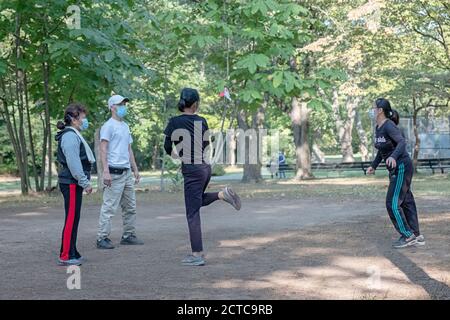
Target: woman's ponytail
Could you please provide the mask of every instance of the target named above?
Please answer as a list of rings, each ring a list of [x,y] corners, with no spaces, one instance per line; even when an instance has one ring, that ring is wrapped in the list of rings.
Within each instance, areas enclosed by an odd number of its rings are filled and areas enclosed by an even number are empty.
[[[58,121],[56,126],[58,126],[56,127],[60,130],[64,130],[66,126],[65,125],[63,121]]]
[[[182,98],[181,97],[178,103],[178,108],[180,112],[183,112],[186,107],[186,101]]]
[[[400,117],[398,112],[394,109],[392,109],[392,117],[391,115],[390,120],[392,120],[397,126],[399,125]]]
[[[183,112],[185,108],[189,108],[195,103],[200,101],[199,93],[196,89],[188,88],[183,88],[180,95],[180,99],[178,103],[178,107],[179,111]]]
[[[56,125],[58,129],[63,130],[68,126],[72,124],[73,119],[78,119],[79,115],[82,113],[87,114],[87,110],[85,106],[83,104],[74,102],[68,105],[65,111],[63,121],[58,121]]]

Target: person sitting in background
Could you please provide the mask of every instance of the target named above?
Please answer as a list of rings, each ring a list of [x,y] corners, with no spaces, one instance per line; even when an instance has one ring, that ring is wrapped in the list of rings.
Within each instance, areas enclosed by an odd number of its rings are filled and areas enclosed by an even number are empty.
[[[277,176],[281,179],[282,178],[286,178],[285,170],[286,160],[285,156],[283,151],[280,151],[278,155],[278,170],[279,176]]]

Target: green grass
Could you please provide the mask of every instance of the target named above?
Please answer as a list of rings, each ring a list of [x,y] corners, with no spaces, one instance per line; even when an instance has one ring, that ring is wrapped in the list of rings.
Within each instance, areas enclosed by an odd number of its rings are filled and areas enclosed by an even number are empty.
[[[242,198],[261,199],[290,199],[313,198],[329,198],[346,201],[353,199],[366,199],[371,200],[384,199],[388,183],[387,177],[381,173],[376,176],[365,177],[360,175],[335,178],[320,178],[308,181],[279,180],[275,179],[256,184],[242,184],[238,180],[218,181],[210,183],[210,190],[216,190],[226,185],[232,185]],[[450,178],[446,175],[437,175],[417,174],[413,181],[413,192],[416,197],[450,197]],[[62,199],[59,190],[50,193],[34,194],[27,196],[0,196],[0,204],[3,208],[8,207],[21,207],[54,206],[61,205]],[[182,190],[175,192],[159,192],[159,185],[138,185],[137,190],[137,202],[166,202],[183,203],[183,194]],[[84,204],[92,205],[101,203],[101,193],[94,193],[83,198]]]

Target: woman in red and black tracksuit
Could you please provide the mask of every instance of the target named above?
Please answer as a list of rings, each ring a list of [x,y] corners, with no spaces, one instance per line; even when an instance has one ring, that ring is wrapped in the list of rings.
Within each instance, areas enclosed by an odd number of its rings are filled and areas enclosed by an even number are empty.
[[[86,118],[87,109],[82,105],[77,103],[72,103],[66,108],[64,116],[64,122],[59,121],[57,126],[60,130],[55,137],[58,144],[57,155],[57,159],[60,165],[60,169],[58,173],[58,180],[60,189],[64,198],[65,210],[65,222],[62,234],[62,239],[58,264],[63,266],[72,265],[81,265],[83,261],[81,254],[77,250],[76,245],[83,191],[84,189],[88,194],[92,192],[90,181],[91,164],[95,162],[93,154],[90,148],[79,132],[88,129],[88,122]]]
[[[410,157],[406,150],[406,144],[405,139],[401,131],[397,126],[399,118],[397,112],[391,108],[390,102],[382,97],[376,100],[370,115],[376,120],[376,124],[375,146],[378,150],[376,157],[367,171],[368,174],[373,174],[382,160],[386,161],[386,166],[389,172],[389,176],[390,182],[386,199],[386,207],[392,222],[396,230],[400,233],[400,237],[393,245],[394,248],[403,248],[414,245],[425,245],[424,236],[420,234],[418,216],[414,197],[411,191],[411,187],[413,172],[413,165]]]

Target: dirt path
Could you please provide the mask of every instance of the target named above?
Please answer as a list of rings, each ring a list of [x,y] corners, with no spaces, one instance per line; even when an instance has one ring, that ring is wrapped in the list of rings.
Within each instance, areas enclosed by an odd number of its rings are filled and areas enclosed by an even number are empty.
[[[428,241],[426,247],[397,251],[390,248],[391,240],[396,236],[383,208],[383,203],[348,200],[335,203],[332,199],[309,198],[292,200],[245,200],[239,214],[220,202],[202,210],[204,241],[207,252],[207,266],[194,268],[180,266],[179,261],[189,250],[183,204],[139,203],[138,232],[147,245],[135,247],[119,246],[111,251],[95,250],[95,237],[99,206],[88,206],[83,209],[78,246],[79,250],[89,261],[81,267],[81,290],[68,290],[66,269],[55,265],[63,220],[61,210],[56,208],[26,208],[0,209],[0,299],[201,299],[423,299],[450,299],[450,199],[418,199],[423,231]],[[114,218],[112,240],[117,243],[120,237],[121,218],[120,214]]]

